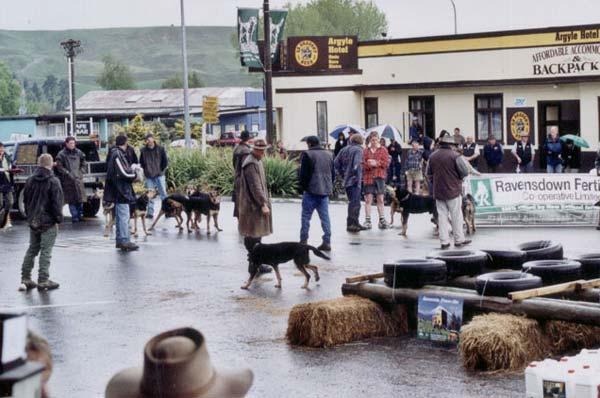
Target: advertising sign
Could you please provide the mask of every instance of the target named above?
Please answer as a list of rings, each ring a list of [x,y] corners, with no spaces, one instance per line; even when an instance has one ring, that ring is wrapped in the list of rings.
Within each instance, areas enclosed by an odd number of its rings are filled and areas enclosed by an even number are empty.
[[[288,38],[288,69],[295,71],[337,71],[358,69],[357,45],[358,41],[356,36],[306,36],[304,37],[292,37]]]
[[[545,225],[587,225],[598,224],[598,209],[595,205],[600,199],[600,177],[583,174],[522,174],[503,174],[487,175],[466,179],[464,185],[465,191],[473,196],[476,206],[476,224],[481,225],[505,225],[509,226],[524,225],[534,226]]]
[[[598,74],[600,71],[600,44],[580,44],[542,49],[538,49],[532,56],[532,71],[534,76],[539,77],[558,76],[581,75]]]
[[[418,300],[418,322],[417,337],[420,339],[438,342],[455,344],[458,343],[459,336],[463,315],[463,299],[459,298],[452,298],[440,296],[426,295],[420,294]]]
[[[219,112],[218,97],[210,96],[204,96],[203,99],[202,116],[204,123],[214,124],[219,122]]]
[[[534,112],[534,107],[523,107],[521,108],[506,108],[508,135],[507,133],[508,143],[511,145],[520,140],[522,133],[526,133],[529,135],[531,144],[534,144],[535,135]]]
[[[258,68],[262,68],[262,64],[260,60],[258,44],[259,14],[259,9],[242,8],[238,8],[238,38],[240,53],[241,65],[244,66]]]

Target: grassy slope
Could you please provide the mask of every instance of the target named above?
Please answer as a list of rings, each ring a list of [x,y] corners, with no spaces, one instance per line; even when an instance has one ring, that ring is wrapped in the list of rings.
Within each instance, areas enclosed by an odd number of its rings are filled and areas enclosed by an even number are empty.
[[[101,59],[103,55],[110,53],[131,68],[138,88],[159,88],[162,81],[181,70],[181,57],[180,30],[176,27],[151,27],[149,28],[125,28],[55,31],[12,31],[0,30],[0,61],[7,63],[20,79],[26,78],[41,83],[48,74],[53,74],[58,78],[66,78],[66,62],[59,42],[69,38],[81,40],[84,51],[78,57],[76,63],[77,97],[90,90],[98,88],[95,81],[103,66]],[[199,72],[206,86],[260,85],[260,77],[256,74],[249,74],[240,66],[230,39],[234,27],[187,27],[189,69]]]

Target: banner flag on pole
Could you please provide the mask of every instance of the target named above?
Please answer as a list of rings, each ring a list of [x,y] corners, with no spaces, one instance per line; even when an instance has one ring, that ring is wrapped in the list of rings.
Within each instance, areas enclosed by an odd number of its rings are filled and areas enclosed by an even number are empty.
[[[271,51],[271,57],[273,63],[278,59],[278,55],[279,42],[283,40],[283,37],[286,19],[287,19],[288,11],[286,10],[270,10],[270,29],[271,35],[270,39]]]
[[[262,68],[263,66],[260,60],[258,44],[259,16],[259,9],[242,8],[238,8],[238,39],[240,51],[241,66],[257,68]]]

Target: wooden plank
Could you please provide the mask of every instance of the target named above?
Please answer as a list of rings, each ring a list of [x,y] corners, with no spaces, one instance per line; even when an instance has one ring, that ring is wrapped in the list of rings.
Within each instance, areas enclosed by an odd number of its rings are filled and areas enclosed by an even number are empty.
[[[580,283],[580,289],[599,288],[600,288],[600,278],[597,279],[587,280]]]
[[[546,296],[565,292],[570,291],[574,291],[579,290],[582,282],[586,282],[587,281],[583,280],[576,281],[553,285],[537,288],[518,291],[511,292],[507,295],[514,301],[522,300],[535,297]]]
[[[422,289],[407,289],[403,288],[393,289],[381,283],[358,283],[356,284],[344,284],[341,291],[345,295],[356,295],[367,298],[380,303],[407,303],[414,304],[418,299],[419,294],[442,295],[453,298],[462,298],[466,309],[475,311],[507,313],[527,316],[536,319],[552,319],[591,325],[600,327],[600,304],[544,298],[534,298],[514,302],[508,298],[484,296],[479,296],[475,290],[453,288],[449,289],[441,286],[426,286]]]
[[[374,274],[357,275],[359,276],[350,277],[346,278],[346,283],[352,283],[363,282],[384,278],[384,273],[372,273]]]

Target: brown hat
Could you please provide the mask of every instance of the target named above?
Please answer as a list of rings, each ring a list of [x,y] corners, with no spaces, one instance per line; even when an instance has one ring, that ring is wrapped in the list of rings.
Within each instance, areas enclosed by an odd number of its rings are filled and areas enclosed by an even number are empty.
[[[454,145],[458,145],[454,137],[447,134],[440,139],[440,143]]]
[[[257,150],[265,150],[269,148],[269,146],[264,139],[256,139],[251,146],[252,149]]]
[[[144,368],[130,368],[117,373],[108,383],[105,394],[105,398],[239,398],[244,397],[252,385],[253,377],[253,372],[249,369],[227,372],[215,370],[212,366],[203,335],[197,330],[190,328],[182,328],[160,334],[151,339],[146,345],[144,351]]]

